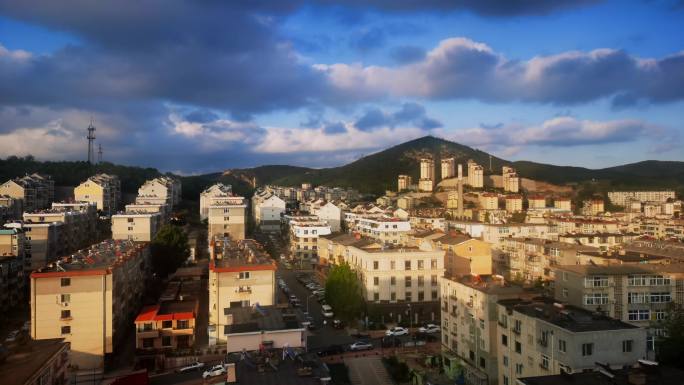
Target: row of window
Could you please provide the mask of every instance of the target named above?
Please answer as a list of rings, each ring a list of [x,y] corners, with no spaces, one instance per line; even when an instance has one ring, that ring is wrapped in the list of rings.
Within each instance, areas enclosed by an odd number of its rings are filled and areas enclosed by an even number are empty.
[[[409,302],[413,302],[413,296],[411,291],[406,291],[404,301]],[[425,301],[425,292],[419,291],[417,295],[417,301]],[[438,300],[438,291],[431,291],[431,300]],[[377,292],[373,292],[373,301],[380,301],[380,294]],[[395,292],[391,292],[389,301],[397,301],[397,297]]]
[[[583,343],[581,346],[582,352],[582,356],[589,356],[593,355],[594,347],[594,343]],[[567,353],[567,342],[559,337],[556,341],[559,353]],[[632,352],[633,348],[633,340],[622,340],[622,352]],[[543,332],[539,343],[548,347],[549,339],[548,332]],[[522,354],[522,344],[518,341],[514,341],[514,351],[519,354]],[[508,336],[505,334],[501,334],[501,346],[508,346]]]
[[[628,321],[648,321],[653,319],[656,320],[665,320],[667,313],[663,310],[650,311],[652,310],[628,310]]]
[[[412,261],[407,259],[404,263],[404,270],[412,270]],[[430,262],[430,269],[434,269],[438,268],[438,263],[437,259],[432,259]],[[417,260],[417,269],[420,270],[424,269],[424,260]],[[373,269],[378,271],[379,267],[379,261],[373,261]],[[390,261],[390,270],[395,270],[396,266],[395,261]]]
[[[404,287],[412,287],[412,277],[407,275],[404,279]],[[430,279],[431,286],[438,286],[438,275],[432,275]],[[417,287],[423,287],[425,281],[424,276],[417,276]],[[380,277],[373,277],[374,286],[380,286]],[[396,283],[396,277],[391,275],[390,280],[390,285],[395,287]]]

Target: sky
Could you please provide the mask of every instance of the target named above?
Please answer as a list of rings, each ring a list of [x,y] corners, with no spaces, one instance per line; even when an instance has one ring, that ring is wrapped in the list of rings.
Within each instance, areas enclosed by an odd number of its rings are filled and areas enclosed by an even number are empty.
[[[105,161],[191,174],[271,164],[329,167],[345,164],[360,157],[415,138],[431,135],[462,143],[507,159],[599,168],[651,159],[684,161],[684,1],[680,0],[288,0],[221,1],[143,0],[137,2],[66,0],[0,0],[0,157],[32,155],[40,160],[86,160],[87,154],[86,128],[92,118]]]

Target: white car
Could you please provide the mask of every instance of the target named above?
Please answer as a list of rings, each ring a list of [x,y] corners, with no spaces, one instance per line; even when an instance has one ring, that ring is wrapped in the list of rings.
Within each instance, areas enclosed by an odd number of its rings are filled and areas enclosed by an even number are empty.
[[[436,333],[440,331],[440,327],[434,324],[429,324],[424,327],[420,327],[419,329],[419,333],[425,333],[429,334]]]
[[[334,315],[332,307],[326,304],[321,306],[322,311],[322,315],[327,318],[332,318]]]
[[[370,343],[362,341],[358,341],[350,345],[350,350],[353,351],[371,350],[375,347]]]
[[[204,368],[205,364],[202,362],[197,361],[189,365],[182,367],[176,371],[180,373],[198,370]]]
[[[202,378],[205,379],[211,377],[219,376],[225,374],[226,370],[224,366],[222,365],[216,365],[211,368],[203,373]]]
[[[402,327],[393,327],[393,328],[386,330],[386,336],[397,336],[408,335],[410,331],[406,328]]]

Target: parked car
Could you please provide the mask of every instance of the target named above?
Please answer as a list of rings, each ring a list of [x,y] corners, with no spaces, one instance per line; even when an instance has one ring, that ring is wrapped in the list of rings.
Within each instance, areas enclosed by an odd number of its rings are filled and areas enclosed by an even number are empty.
[[[335,319],[332,323],[333,328],[337,329],[341,329],[344,328],[344,324],[341,320]]]
[[[189,365],[182,367],[177,370],[177,372],[181,373],[185,372],[194,371],[198,371],[203,368],[204,368],[205,364],[202,362],[197,361]]]
[[[385,335],[388,336],[397,336],[408,335],[410,331],[406,328],[397,326],[390,329],[386,330]]]
[[[419,329],[419,333],[426,333],[428,334],[437,333],[440,331],[440,327],[434,324],[429,324],[424,327],[420,327]]]
[[[374,347],[371,343],[363,341],[358,341],[350,345],[350,350],[353,351],[371,350],[375,348]]]
[[[332,318],[334,315],[332,307],[329,305],[326,304],[321,306],[322,311],[322,315],[327,318]]]
[[[222,375],[226,373],[226,368],[222,365],[216,365],[211,368],[203,373],[202,378],[204,379],[217,376]]]
[[[331,345],[318,352],[317,353],[318,356],[322,357],[332,355],[340,354],[344,353],[344,349],[343,346],[339,345]]]

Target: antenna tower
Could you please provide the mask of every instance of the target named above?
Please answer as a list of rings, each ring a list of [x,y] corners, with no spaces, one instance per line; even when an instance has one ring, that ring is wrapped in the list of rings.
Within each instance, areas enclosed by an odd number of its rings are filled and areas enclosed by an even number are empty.
[[[99,143],[98,152],[98,163],[102,163],[102,159],[103,155],[102,145],[100,144]]]
[[[94,148],[95,132],[96,129],[93,123],[92,117],[89,125],[87,129],[88,131],[87,140],[88,138],[88,161],[90,164],[94,164],[95,160]]]

